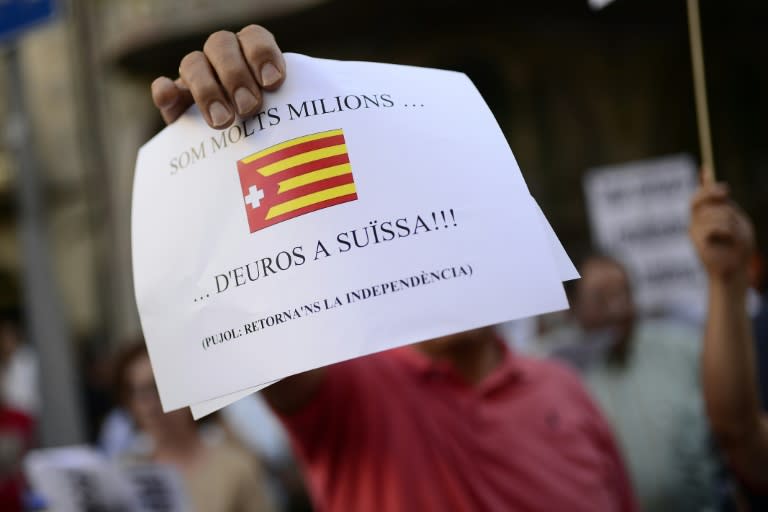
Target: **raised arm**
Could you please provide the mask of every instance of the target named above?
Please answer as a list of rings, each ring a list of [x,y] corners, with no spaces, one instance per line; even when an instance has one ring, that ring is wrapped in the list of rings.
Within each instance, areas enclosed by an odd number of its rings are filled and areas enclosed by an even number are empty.
[[[195,102],[209,124],[213,128],[222,129],[228,127],[238,116],[246,118],[260,112],[263,102],[262,92],[278,89],[286,77],[286,64],[272,34],[261,26],[251,25],[236,33],[221,31],[213,33],[204,44],[203,50],[189,53],[180,61],[179,76],[176,80],[161,76],[152,82],[152,98],[166,123],[172,123]],[[262,392],[273,407],[284,413],[290,413],[299,409],[308,402],[321,383],[324,375],[324,370],[318,369],[287,378],[267,388]]]
[[[708,274],[709,292],[702,365],[704,397],[711,427],[730,465],[749,487],[768,490],[768,418],[760,409],[753,337],[746,307],[748,262],[754,245],[754,235],[751,224],[744,214],[730,199],[727,188],[724,184],[704,183],[693,198],[690,232],[692,240]]]

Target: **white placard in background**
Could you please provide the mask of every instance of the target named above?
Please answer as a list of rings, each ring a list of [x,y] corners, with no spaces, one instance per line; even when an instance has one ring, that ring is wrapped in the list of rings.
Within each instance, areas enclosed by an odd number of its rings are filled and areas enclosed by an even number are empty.
[[[688,236],[690,199],[697,186],[697,171],[693,161],[687,154],[591,169],[585,177],[584,183],[591,228],[595,244],[600,249],[615,256],[627,265],[631,276],[636,301],[642,310],[649,312],[684,312],[699,317],[704,306],[706,280]]]
[[[45,510],[60,512],[80,512],[90,510],[118,510],[126,512],[182,512],[190,510],[180,474],[171,466],[149,463],[135,463],[128,465],[118,465],[91,447],[83,445],[33,450],[24,459],[24,470],[26,478],[31,488],[45,504]]]

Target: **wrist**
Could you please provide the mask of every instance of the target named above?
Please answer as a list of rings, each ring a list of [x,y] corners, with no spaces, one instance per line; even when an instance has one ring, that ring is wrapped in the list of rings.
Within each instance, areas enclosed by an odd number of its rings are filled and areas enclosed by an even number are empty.
[[[747,272],[735,272],[726,274],[709,274],[708,281],[710,293],[724,294],[733,300],[746,300],[747,291],[749,287]]]

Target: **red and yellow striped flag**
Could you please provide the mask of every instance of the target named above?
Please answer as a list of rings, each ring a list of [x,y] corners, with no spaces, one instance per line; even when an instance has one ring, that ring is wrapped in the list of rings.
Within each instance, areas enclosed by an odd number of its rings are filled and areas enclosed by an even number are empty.
[[[246,211],[251,233],[304,214],[357,199],[357,195],[343,132],[340,128],[308,135],[280,143],[248,156],[237,162],[238,169]]]

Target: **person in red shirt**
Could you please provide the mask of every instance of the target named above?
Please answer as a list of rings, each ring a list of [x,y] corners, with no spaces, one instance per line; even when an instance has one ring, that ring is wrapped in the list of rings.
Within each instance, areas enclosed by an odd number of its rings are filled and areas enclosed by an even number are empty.
[[[585,512],[632,511],[637,510],[625,467],[605,420],[574,375],[554,363],[527,359],[511,353],[491,328],[484,328],[333,365],[287,378],[262,391],[289,430],[297,452],[306,469],[310,492],[319,511],[554,511]],[[171,123],[195,101],[211,128],[227,128],[238,115],[244,119],[261,111],[262,90],[276,90],[286,77],[286,65],[271,33],[253,24],[236,33],[221,31],[210,35],[202,51],[189,53],[181,60],[178,80],[160,77],[152,85],[153,99],[165,121]]]

